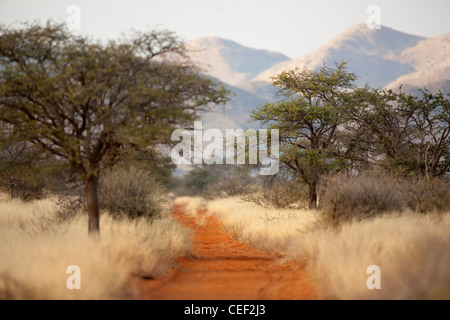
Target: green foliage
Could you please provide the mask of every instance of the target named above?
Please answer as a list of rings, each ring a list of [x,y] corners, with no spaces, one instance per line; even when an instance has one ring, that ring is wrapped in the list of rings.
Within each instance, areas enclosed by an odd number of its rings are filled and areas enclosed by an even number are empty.
[[[280,162],[291,169],[295,176],[310,186],[310,207],[316,207],[317,196],[316,189],[321,176],[329,172],[340,170],[343,164],[339,156],[340,151],[337,147],[336,137],[341,125],[346,119],[347,110],[350,103],[355,75],[347,71],[344,63],[340,63],[331,68],[324,66],[317,71],[296,69],[283,72],[272,79],[272,84],[278,87],[280,92],[285,98],[274,103],[268,103],[253,111],[251,116],[254,121],[259,121],[271,128],[280,130]]]
[[[40,198],[50,191],[55,191],[59,190],[63,187],[65,176],[63,163],[53,156],[42,152],[32,144],[27,142],[15,141],[8,139],[9,135],[3,131],[3,135],[0,138],[0,189],[8,193],[13,198],[19,198],[24,201],[27,201]]]
[[[141,33],[137,31],[126,38],[104,44],[70,33],[64,25],[49,22],[44,26],[37,24],[27,24],[19,30],[0,25],[0,122],[11,126],[13,139],[29,142],[65,161],[81,178],[86,186],[87,206],[90,218],[89,230],[98,231],[98,211],[97,190],[98,176],[102,166],[107,167],[114,163],[111,159],[129,150],[141,150],[163,144],[169,144],[172,131],[179,126],[184,126],[196,118],[198,112],[208,109],[214,105],[226,102],[228,91],[209,78],[201,76],[198,70],[183,58],[183,44],[171,33],[166,31]]]
[[[267,103],[252,112],[252,119],[261,122],[271,128],[280,130],[280,162],[291,171],[294,177],[300,179],[309,186],[310,207],[315,208],[317,199],[317,187],[322,176],[345,171],[348,173],[361,172],[375,166],[381,167],[388,172],[408,176],[421,176],[430,179],[434,177],[444,176],[450,172],[450,103],[443,93],[434,94],[422,89],[418,97],[388,90],[373,89],[369,87],[357,88],[352,84],[356,77],[345,70],[345,62],[330,68],[324,66],[318,70],[298,69],[285,71],[272,79],[272,84],[276,85],[285,98],[273,103]]]
[[[0,102],[1,120],[13,126],[14,135],[24,140],[33,142],[46,150],[64,158],[82,175],[93,175],[103,157],[111,148],[121,146],[143,147],[170,141],[170,135],[176,125],[182,125],[195,119],[193,111],[203,110],[212,104],[225,102],[225,90],[219,87],[211,80],[200,76],[194,67],[163,58],[169,54],[182,54],[182,44],[169,32],[135,33],[131,39],[123,39],[119,42],[113,41],[104,46],[69,33],[62,25],[49,23],[45,26],[31,25],[23,29],[13,30],[2,26],[0,30],[1,43],[0,50]]]
[[[355,91],[355,103],[350,113],[350,121],[346,124],[347,130],[347,135],[342,142],[347,145],[353,159],[361,161],[371,161],[396,174],[422,176],[428,178],[442,176],[449,172],[450,168],[450,101],[441,93],[434,94],[425,89],[419,91],[420,95],[418,97],[402,93],[395,93],[390,90],[379,90],[364,88]]]

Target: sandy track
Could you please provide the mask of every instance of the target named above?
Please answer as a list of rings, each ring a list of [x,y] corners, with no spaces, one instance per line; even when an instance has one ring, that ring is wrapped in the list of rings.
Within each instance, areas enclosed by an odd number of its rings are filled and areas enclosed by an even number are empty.
[[[139,280],[138,285],[142,299],[171,300],[294,300],[316,299],[313,284],[308,279],[305,271],[298,263],[280,263],[280,255],[267,253],[252,248],[233,238],[231,234],[223,232],[217,218],[199,213],[204,223],[196,224],[196,218],[185,215],[181,209],[177,208],[172,212],[179,221],[193,230],[193,238],[194,244],[190,256],[178,259],[174,268],[161,278],[148,280]]]

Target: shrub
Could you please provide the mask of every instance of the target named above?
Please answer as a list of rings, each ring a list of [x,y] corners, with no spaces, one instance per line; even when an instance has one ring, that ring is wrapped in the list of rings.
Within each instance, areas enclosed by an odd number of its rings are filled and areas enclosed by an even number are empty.
[[[440,179],[434,178],[436,179],[415,181],[411,183],[406,184],[405,188],[406,204],[408,208],[416,212],[423,213],[440,213],[450,211],[450,183]]]
[[[146,170],[133,167],[116,167],[102,174],[99,183],[99,204],[101,211],[107,211],[115,218],[128,218],[133,219],[139,217],[151,218],[162,215],[168,212],[170,200],[165,188]],[[70,219],[86,211],[85,194],[85,189],[81,186],[77,186],[68,193],[60,195],[57,204],[58,208],[57,215],[58,220],[63,221]]]
[[[341,175],[329,178],[326,184],[326,190],[322,200],[322,218],[324,223],[328,225],[334,226],[353,220],[360,220],[389,212],[396,212],[401,211],[403,207],[400,186],[396,180],[387,177],[381,178],[373,176],[366,176],[350,177]]]
[[[18,198],[23,201],[28,201],[35,200],[43,198],[43,192],[44,186],[41,182],[32,179],[18,178],[12,176],[8,176],[10,177],[1,178],[1,183],[8,192],[11,198]]]
[[[231,173],[227,175],[222,175],[218,181],[208,186],[204,196],[208,199],[222,198],[240,196],[249,194],[254,192],[259,188],[249,177],[236,173]]]
[[[272,185],[263,187],[257,192],[245,196],[244,200],[252,202],[263,207],[270,208],[303,209],[308,209],[308,203],[306,199],[307,191],[304,185],[288,181],[277,182]]]
[[[211,168],[207,168],[199,167],[201,168],[196,168],[190,171],[180,180],[174,182],[179,184],[173,189],[178,189],[178,193],[185,196],[198,196],[203,194],[210,185],[218,181],[217,177],[214,173]]]
[[[125,217],[129,218],[144,217],[150,218],[158,216],[168,212],[169,205],[169,201],[166,189],[159,184],[147,171],[133,167],[121,168],[113,169],[107,172],[101,177],[99,185],[99,202],[100,208],[108,211],[113,217],[118,218]]]
[[[376,216],[387,213],[398,213],[408,210],[420,213],[442,213],[450,210],[450,187],[449,183],[439,179],[425,180],[395,178],[387,176],[370,176],[365,175],[357,177],[337,176],[328,179],[325,192],[322,203],[322,214],[323,222],[328,225],[335,226],[339,225],[343,222],[347,222],[353,220],[360,220]]]

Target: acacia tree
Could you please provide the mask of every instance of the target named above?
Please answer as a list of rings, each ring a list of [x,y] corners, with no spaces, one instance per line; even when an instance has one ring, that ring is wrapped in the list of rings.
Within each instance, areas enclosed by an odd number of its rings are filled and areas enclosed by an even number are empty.
[[[409,117],[402,114],[401,108],[395,107],[398,95],[391,90],[385,90],[375,89],[367,87],[355,89],[353,93],[353,102],[348,110],[348,115],[347,120],[343,125],[345,129],[339,139],[346,150],[345,155],[347,159],[356,163],[364,163],[369,166],[380,165],[386,170],[389,166],[386,164],[396,162],[400,155],[405,155],[409,153],[410,149],[407,143],[410,132],[409,121]]]
[[[106,159],[120,149],[129,148],[150,148],[170,141],[170,135],[175,126],[193,121],[197,112],[227,101],[227,92],[223,87],[204,77],[190,64],[174,57],[183,55],[183,46],[174,35],[167,31],[145,33],[135,32],[131,37],[109,42],[105,45],[70,33],[65,26],[49,22],[44,26],[28,23],[24,28],[16,29],[0,26],[0,121],[6,123],[13,132],[13,138],[33,143],[45,151],[65,160],[70,167],[79,174],[85,186],[90,233],[97,233],[99,229],[99,210],[97,189],[100,168],[107,163]]]
[[[428,179],[433,177],[442,176],[450,171],[450,102],[442,92],[434,94],[425,89],[421,89],[418,96],[404,93],[396,93],[391,90],[382,90],[365,88],[355,91],[358,102],[353,105],[348,128],[351,133],[351,147],[365,153],[367,159],[372,158],[371,163],[380,165],[386,169],[398,171],[403,173],[421,175]]]
[[[346,70],[345,63],[339,63],[333,68],[323,66],[316,71],[305,69],[296,69],[283,72],[272,79],[271,83],[279,88],[279,93],[285,98],[273,103],[268,103],[253,111],[251,116],[254,121],[260,121],[271,129],[279,129],[280,145],[280,162],[290,169],[293,173],[307,184],[309,189],[309,208],[317,208],[317,188],[320,177],[327,172],[341,168],[344,163],[339,155],[341,151],[337,146],[337,137],[340,126],[346,119],[347,108],[351,101],[353,86],[356,76]]]
[[[414,163],[414,167],[419,169],[421,174],[427,179],[442,176],[450,172],[450,100],[441,92],[434,94],[426,89],[420,89],[420,97],[404,94],[400,94],[397,100],[402,109],[403,117],[409,118],[410,134],[410,138],[407,143],[414,152],[415,157],[410,160]]]

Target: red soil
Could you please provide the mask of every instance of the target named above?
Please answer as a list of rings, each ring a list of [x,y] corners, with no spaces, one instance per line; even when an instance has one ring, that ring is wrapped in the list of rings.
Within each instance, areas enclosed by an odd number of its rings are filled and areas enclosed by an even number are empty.
[[[179,221],[193,230],[193,248],[190,256],[177,259],[174,268],[161,278],[148,280],[142,279],[138,282],[141,299],[170,300],[302,300],[317,298],[313,285],[309,280],[303,267],[297,263],[280,263],[281,256],[273,253],[266,253],[250,247],[233,238],[232,234],[223,232],[220,224],[214,216],[204,216],[205,223],[198,225],[195,218],[185,215],[180,208],[176,208],[173,213]]]

